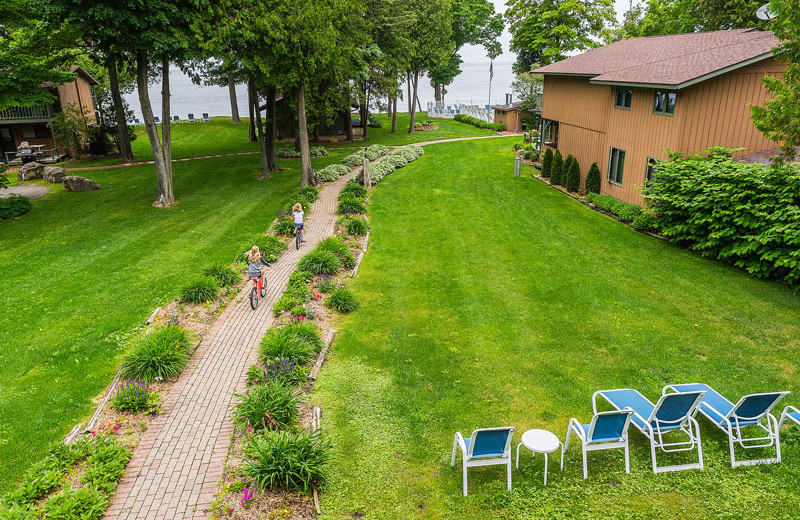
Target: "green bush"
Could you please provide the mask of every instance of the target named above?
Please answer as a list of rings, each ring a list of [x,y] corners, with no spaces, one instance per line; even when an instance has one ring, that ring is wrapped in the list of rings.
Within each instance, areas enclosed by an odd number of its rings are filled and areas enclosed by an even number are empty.
[[[276,379],[269,379],[261,384],[250,387],[245,395],[236,395],[238,402],[234,406],[234,421],[239,424],[249,424],[254,430],[269,429],[276,429],[280,430],[294,425],[298,412],[297,406],[302,400],[302,393],[288,384]]]
[[[588,193],[594,193],[599,194],[601,187],[601,178],[599,169],[596,162],[593,162],[587,174],[585,188],[587,195],[588,200]]]
[[[338,206],[338,212],[344,214],[362,214],[366,213],[366,209],[362,202],[357,199],[352,198],[348,197],[343,197],[345,198],[340,198]]]
[[[248,385],[261,384],[273,379],[276,379],[286,384],[297,386],[307,379],[306,369],[301,365],[295,361],[281,356],[277,356],[254,365],[249,368],[246,376]]]
[[[560,151],[556,150],[553,156],[550,173],[550,181],[551,185],[561,185],[560,178],[563,166],[563,158]]]
[[[657,219],[655,215],[651,213],[643,210],[640,214],[635,217],[632,221],[632,226],[637,230],[654,232],[657,228]]]
[[[68,488],[63,490],[49,498],[43,505],[44,518],[55,520],[98,520],[102,518],[108,503],[108,498],[103,492],[91,486],[85,486],[75,490]]]
[[[281,356],[292,360],[300,364],[304,364],[312,359],[324,345],[313,323],[298,323],[270,329],[261,340],[260,347],[260,358],[263,362]]]
[[[597,195],[592,200],[593,204],[598,208],[613,213],[613,211],[621,201],[609,195]]]
[[[317,200],[319,193],[319,189],[313,186],[308,186],[300,187],[295,194],[296,197],[306,200],[311,203],[315,202]]]
[[[358,184],[347,184],[342,190],[340,194],[339,198],[350,198],[357,199],[361,201],[364,201],[367,195],[367,190],[362,186]]]
[[[276,157],[281,158],[301,158],[301,152],[292,148],[276,148]],[[310,157],[317,157],[324,156],[328,153],[326,148],[321,146],[311,146],[309,149]]]
[[[148,410],[150,406],[150,392],[147,383],[140,381],[129,381],[123,383],[117,390],[117,392],[111,400],[111,404],[113,408],[121,412],[127,412],[136,413]]]
[[[545,178],[549,178],[550,177],[553,158],[553,149],[547,146],[543,155],[541,175]]]
[[[227,287],[235,284],[241,280],[241,276],[236,270],[229,266],[224,264],[216,264],[204,270],[203,274],[214,280],[218,287]]]
[[[629,204],[623,202],[623,203],[617,205],[614,209],[614,213],[624,222],[631,223],[637,217],[643,213],[643,211],[641,207],[637,205]]]
[[[315,488],[322,488],[325,482],[326,470],[330,460],[331,447],[318,431],[311,433],[302,432],[296,433],[284,431],[278,431],[255,436],[245,444],[243,450],[246,460],[241,470],[244,475],[250,478],[263,490],[283,489],[308,493]]]
[[[342,313],[348,313],[353,311],[358,308],[358,303],[353,293],[349,289],[343,288],[335,288],[325,300],[325,305],[332,310]]]
[[[295,226],[293,218],[294,216],[290,215],[285,217],[277,219],[273,225],[271,231],[274,235],[279,236],[290,236],[294,234],[295,230]]]
[[[587,201],[591,202],[598,208],[611,213],[619,217],[624,222],[631,222],[643,211],[641,207],[636,205],[623,202],[609,195],[598,195],[594,194],[590,199],[587,195]]]
[[[328,251],[336,255],[345,269],[352,269],[355,265],[355,258],[347,244],[342,239],[332,236],[323,240],[317,245],[317,249]],[[317,274],[332,274],[330,273],[314,273]]]
[[[341,164],[333,164],[328,166],[317,171],[317,175],[319,180],[328,182],[336,180],[350,171],[350,169],[348,166]]]
[[[314,275],[329,274],[333,274],[339,271],[342,267],[342,263],[339,257],[333,253],[323,249],[316,248],[305,255],[298,263],[298,268],[313,273]]]
[[[794,286],[800,285],[800,165],[775,165],[768,167],[756,164],[744,164],[731,159],[729,150],[709,149],[704,156],[674,157],[670,161],[659,163],[658,175],[646,184],[644,191],[649,206],[656,213],[660,234],[713,258],[741,267],[757,278],[769,278],[783,281]]]
[[[592,203],[594,203],[597,196],[600,194],[592,192],[587,192],[586,194],[586,198],[587,202]]]
[[[344,227],[347,234],[354,236],[365,236],[369,228],[367,221],[362,217],[351,215],[345,215],[339,219],[338,224]]]
[[[566,187],[568,181],[569,173],[572,163],[575,159],[572,154],[568,154],[563,163],[562,162],[561,172],[559,176],[558,175],[559,182],[558,184],[564,187]]]
[[[468,124],[475,126],[479,128],[487,128],[496,131],[504,131],[507,129],[505,124],[499,123],[492,123],[463,114],[457,114],[454,116],[454,120],[460,122]]]
[[[327,294],[331,292],[336,289],[337,285],[332,278],[328,275],[323,275],[325,276],[315,278],[315,284],[316,288],[320,293]]]
[[[123,445],[111,437],[98,438],[91,448],[81,480],[86,486],[98,489],[105,493],[111,493],[115,488],[124,474],[126,466],[132,456]]]
[[[252,245],[258,246],[263,255],[267,260],[269,262],[275,262],[283,251],[288,247],[286,243],[278,237],[270,235],[264,235],[256,237],[251,246],[244,251],[241,259],[246,261],[245,256]],[[289,220],[292,224],[292,232],[294,228],[292,219],[289,216]]]
[[[123,359],[121,369],[124,378],[151,382],[159,377],[166,381],[178,375],[189,360],[189,338],[186,332],[178,327],[165,327],[156,330],[137,339],[128,353]]]
[[[4,198],[0,198],[0,220],[6,220],[15,218],[26,213],[31,209],[32,205],[28,198],[15,194],[9,196]]]
[[[380,118],[374,115],[370,115],[369,118],[368,123],[368,127],[375,128],[381,128],[382,126],[382,122]]]
[[[580,185],[580,168],[578,160],[575,158],[573,158],[570,165],[570,169],[568,173],[567,179],[566,186],[569,192],[578,192]]]
[[[180,300],[183,303],[203,303],[213,300],[216,296],[218,290],[218,286],[214,279],[206,276],[194,280],[182,289]]]

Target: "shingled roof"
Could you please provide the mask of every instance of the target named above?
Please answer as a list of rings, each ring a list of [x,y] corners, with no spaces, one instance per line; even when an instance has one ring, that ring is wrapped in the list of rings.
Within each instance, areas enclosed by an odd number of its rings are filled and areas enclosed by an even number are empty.
[[[537,69],[531,72],[550,75],[588,76],[593,84],[637,85],[680,89],[712,77],[770,57],[772,50],[780,44],[771,32],[752,29],[733,30],[625,39]]]

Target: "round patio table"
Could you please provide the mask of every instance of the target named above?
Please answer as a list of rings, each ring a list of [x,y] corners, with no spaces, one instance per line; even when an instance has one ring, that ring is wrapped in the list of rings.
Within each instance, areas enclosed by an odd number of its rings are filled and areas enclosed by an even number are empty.
[[[544,480],[544,486],[547,482],[548,458],[547,454],[561,449],[562,445],[556,435],[549,431],[541,429],[532,429],[523,433],[521,440],[517,447],[516,460],[516,467],[519,468],[519,457],[520,447],[523,446],[532,451],[533,457],[537,453],[543,453],[545,457]]]

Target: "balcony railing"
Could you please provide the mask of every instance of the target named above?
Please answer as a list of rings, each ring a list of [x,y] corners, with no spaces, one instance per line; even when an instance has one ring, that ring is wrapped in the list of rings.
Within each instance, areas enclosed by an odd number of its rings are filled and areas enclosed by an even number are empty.
[[[39,120],[46,121],[50,119],[52,114],[52,106],[39,106],[21,107],[16,107],[0,110],[0,120],[16,121],[27,120]]]

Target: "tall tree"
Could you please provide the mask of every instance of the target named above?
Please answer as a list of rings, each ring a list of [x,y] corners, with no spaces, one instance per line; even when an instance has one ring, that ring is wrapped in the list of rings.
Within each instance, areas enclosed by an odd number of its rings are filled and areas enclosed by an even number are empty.
[[[513,67],[514,72],[518,74],[530,71],[533,64],[546,65],[565,58],[570,53],[597,46],[608,25],[615,23],[615,16],[612,0],[509,0],[504,15],[508,23],[511,36],[510,49],[517,53],[517,59]]]
[[[487,0],[450,0],[452,53],[449,60],[432,69],[429,73],[437,102],[442,102],[444,98],[444,88],[451,83],[460,73],[461,56],[457,53],[466,44],[483,46],[489,57],[493,59],[500,55],[502,51],[499,39],[504,27],[502,15],[495,12],[493,4]]]
[[[766,102],[764,106],[751,106],[753,123],[766,137],[781,144],[781,159],[791,161],[795,159],[800,142],[800,10],[793,0],[772,0],[770,8],[775,16],[772,27],[773,32],[781,40],[781,46],[774,51],[779,60],[786,62],[786,70],[781,79],[767,75],[762,79],[771,97]]]

